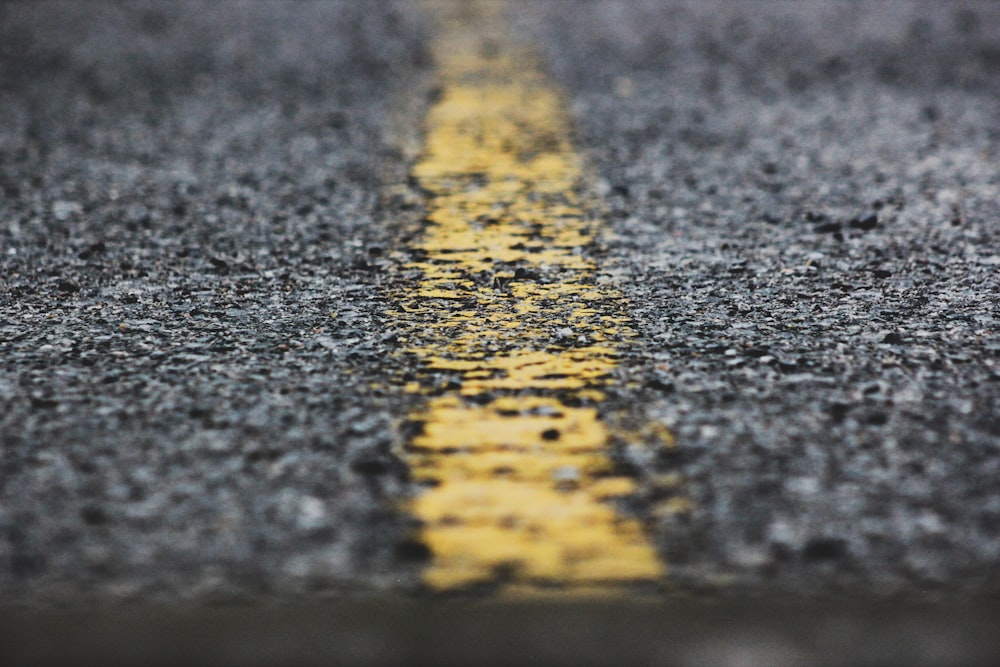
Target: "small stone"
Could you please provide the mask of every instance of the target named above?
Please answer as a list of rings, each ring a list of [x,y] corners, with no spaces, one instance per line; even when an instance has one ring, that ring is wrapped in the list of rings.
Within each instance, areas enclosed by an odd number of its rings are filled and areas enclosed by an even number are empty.
[[[222,274],[228,274],[230,270],[230,266],[228,262],[222,258],[216,257],[210,257],[209,260],[216,272]]]
[[[81,287],[76,281],[69,279],[63,278],[56,283],[59,290],[65,293],[76,293],[80,291]]]
[[[55,219],[59,221],[64,221],[68,219],[73,215],[79,213],[82,209],[78,203],[64,200],[58,200],[52,203],[52,214]]]
[[[814,231],[817,233],[832,234],[841,232],[841,222],[824,222],[814,226]]]
[[[878,225],[878,217],[876,213],[872,213],[865,216],[859,216],[849,221],[849,227],[866,231],[873,229]]]
[[[759,547],[743,546],[731,552],[730,557],[734,565],[741,568],[750,569],[757,569],[763,567],[769,563],[771,558],[767,550]]]
[[[888,417],[885,413],[881,412],[876,412],[871,414],[867,417],[865,421],[869,424],[875,426],[881,426],[885,425],[888,421]]]
[[[580,472],[577,466],[568,465],[566,466],[561,466],[555,469],[552,474],[553,479],[559,482],[573,482],[579,480],[580,476]]]
[[[791,492],[806,496],[811,496],[816,494],[820,489],[820,484],[818,479],[814,477],[798,477],[789,481],[787,487]]]
[[[840,402],[835,402],[829,406],[828,410],[833,421],[837,423],[841,423],[851,409],[851,404]]]
[[[86,505],[80,511],[80,515],[86,525],[93,526],[100,525],[106,523],[107,517],[103,509],[97,506],[91,505]]]
[[[322,500],[311,496],[307,496],[301,500],[299,508],[299,515],[297,519],[297,523],[300,528],[308,530],[319,528],[325,525],[327,516],[326,508]]]
[[[803,549],[802,554],[803,559],[807,561],[821,561],[840,560],[847,556],[848,552],[848,544],[846,540],[841,538],[821,537],[823,538],[813,538],[808,541]]]
[[[95,254],[103,253],[106,249],[105,243],[98,241],[90,244],[78,253],[78,258],[86,260],[91,258]]]

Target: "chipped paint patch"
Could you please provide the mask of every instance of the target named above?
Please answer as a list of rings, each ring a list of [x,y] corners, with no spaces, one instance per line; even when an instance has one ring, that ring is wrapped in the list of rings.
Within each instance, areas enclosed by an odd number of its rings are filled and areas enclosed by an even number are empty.
[[[429,397],[424,409],[410,417],[415,433],[408,444],[407,459],[415,479],[426,487],[406,508],[423,522],[420,537],[434,556],[423,577],[430,589],[445,590],[480,584],[505,584],[508,592],[531,590],[612,591],[628,584],[658,582],[667,574],[637,520],[620,515],[610,501],[635,492],[635,481],[615,470],[606,453],[609,435],[597,409],[616,366],[620,349],[633,336],[621,294],[601,281],[591,252],[599,222],[588,213],[581,158],[574,148],[562,98],[546,80],[534,57],[505,33],[494,3],[467,3],[451,14],[438,5],[439,36],[432,48],[440,71],[440,97],[427,114],[425,147],[411,174],[427,196],[425,228],[402,272],[411,278],[409,291],[396,295],[405,365],[416,368],[405,389]]]

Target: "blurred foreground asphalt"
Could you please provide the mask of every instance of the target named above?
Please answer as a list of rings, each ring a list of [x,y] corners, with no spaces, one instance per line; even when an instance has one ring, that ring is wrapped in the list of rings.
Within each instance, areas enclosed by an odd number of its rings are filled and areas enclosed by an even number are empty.
[[[805,604],[778,600],[729,602],[723,605],[687,600],[658,605],[584,603],[477,605],[402,602],[398,601],[360,601],[292,606],[139,608],[102,613],[51,613],[7,620],[0,636],[5,642],[1,655],[9,664],[26,665],[287,665],[483,664],[488,665],[765,665],[772,667],[799,665],[837,666],[876,665],[995,665],[1000,643],[996,635],[997,606],[854,605],[841,603]]]

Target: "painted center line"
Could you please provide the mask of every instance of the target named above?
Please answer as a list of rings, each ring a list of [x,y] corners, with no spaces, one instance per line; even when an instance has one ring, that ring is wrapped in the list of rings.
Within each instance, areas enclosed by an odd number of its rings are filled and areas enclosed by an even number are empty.
[[[427,115],[425,147],[411,174],[428,196],[425,226],[405,271],[415,277],[412,291],[397,296],[403,354],[418,368],[405,390],[428,396],[424,410],[409,417],[417,427],[407,447],[407,459],[416,480],[427,486],[406,508],[422,522],[420,540],[429,547],[433,559],[423,575],[427,586],[438,591],[492,583],[514,590],[609,590],[662,580],[666,572],[637,520],[618,515],[609,500],[635,492],[634,480],[617,472],[606,454],[609,434],[597,411],[622,347],[632,336],[622,295],[598,279],[598,267],[588,253],[600,223],[588,214],[581,158],[572,145],[570,128],[560,95],[546,80],[535,59],[512,41],[491,3],[465,4],[461,16],[440,11],[433,50],[442,93]]]

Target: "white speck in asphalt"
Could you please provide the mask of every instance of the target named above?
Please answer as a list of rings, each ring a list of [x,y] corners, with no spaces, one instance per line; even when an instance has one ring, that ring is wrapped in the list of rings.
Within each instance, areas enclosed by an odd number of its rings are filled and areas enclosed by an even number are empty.
[[[324,502],[314,496],[306,496],[300,502],[299,514],[297,522],[299,527],[306,530],[318,528],[326,524],[327,514]]]

